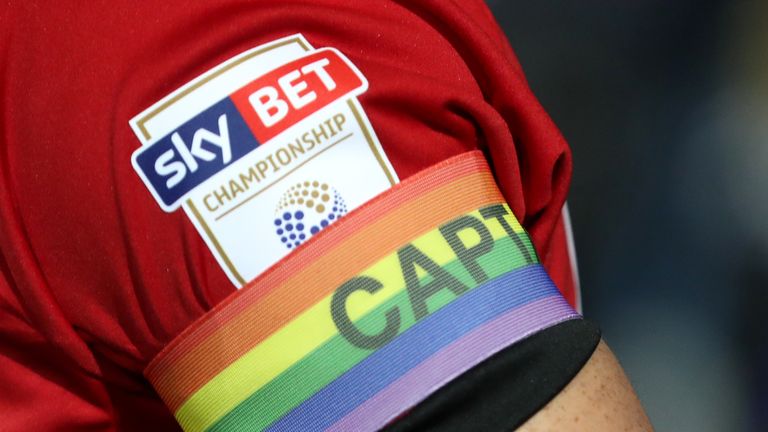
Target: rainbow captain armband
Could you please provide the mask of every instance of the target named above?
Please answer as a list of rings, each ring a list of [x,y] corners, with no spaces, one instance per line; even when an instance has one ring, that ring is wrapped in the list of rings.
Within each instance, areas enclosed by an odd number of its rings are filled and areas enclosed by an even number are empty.
[[[504,200],[481,153],[472,152],[449,159],[402,182],[336,222],[213,309],[177,337],[148,365],[145,374],[186,431],[295,430],[377,430],[452,380],[494,354],[536,332],[579,316],[564,300],[539,263],[530,240]]]

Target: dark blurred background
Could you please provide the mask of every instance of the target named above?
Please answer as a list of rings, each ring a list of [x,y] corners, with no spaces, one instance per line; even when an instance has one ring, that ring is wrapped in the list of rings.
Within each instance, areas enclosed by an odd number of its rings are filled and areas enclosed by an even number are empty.
[[[768,431],[768,325],[764,317],[768,307],[768,49],[768,1],[549,1],[487,0],[516,51],[532,87],[573,148],[575,169],[569,202],[579,258],[585,315],[599,322],[608,341],[625,368],[658,431]]]

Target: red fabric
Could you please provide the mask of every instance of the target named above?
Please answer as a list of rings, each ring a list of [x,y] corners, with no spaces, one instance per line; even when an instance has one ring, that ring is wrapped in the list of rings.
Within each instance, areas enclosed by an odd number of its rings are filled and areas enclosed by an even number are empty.
[[[142,368],[166,342],[234,290],[183,211],[167,214],[159,208],[130,165],[130,155],[140,144],[127,124],[129,119],[168,93],[235,54],[286,35],[301,33],[316,47],[333,46],[348,56],[367,78],[371,87],[360,99],[399,177],[405,178],[448,157],[480,147],[492,161],[499,184],[516,215],[521,217],[545,263],[561,289],[571,282],[562,235],[553,236],[572,172],[567,144],[529,90],[515,56],[485,5],[480,0],[326,1],[311,0],[249,1],[228,0],[144,2],[118,0],[85,2],[14,0],[0,4],[0,252],[0,430],[36,430],[171,429],[178,427],[141,376]]]

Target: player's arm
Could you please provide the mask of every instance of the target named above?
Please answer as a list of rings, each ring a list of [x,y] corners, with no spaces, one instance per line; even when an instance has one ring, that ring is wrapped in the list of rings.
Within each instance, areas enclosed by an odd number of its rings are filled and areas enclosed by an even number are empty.
[[[524,432],[581,430],[590,431],[649,431],[653,429],[621,366],[605,342],[601,341],[589,361],[567,386],[541,410],[526,422],[519,430]]]

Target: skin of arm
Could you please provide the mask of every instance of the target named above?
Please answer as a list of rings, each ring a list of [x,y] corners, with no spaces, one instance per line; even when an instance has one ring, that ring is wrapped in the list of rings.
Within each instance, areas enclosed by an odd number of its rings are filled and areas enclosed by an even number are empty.
[[[653,428],[620,364],[605,342],[601,340],[597,348],[583,368],[565,388],[541,410],[516,430],[523,432],[568,431],[612,432],[627,431],[653,431]]]

